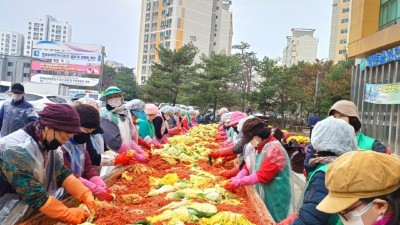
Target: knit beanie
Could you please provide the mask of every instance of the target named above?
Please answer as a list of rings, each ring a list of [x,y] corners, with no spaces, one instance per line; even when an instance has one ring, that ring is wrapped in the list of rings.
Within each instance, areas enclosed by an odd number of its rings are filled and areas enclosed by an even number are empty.
[[[96,108],[90,105],[86,104],[82,104],[77,106],[76,105],[75,109],[78,113],[80,118],[81,125],[82,127],[91,128],[97,128],[100,124],[100,118],[99,113]]]
[[[53,129],[67,132],[72,133],[81,133],[80,126],[80,120],[78,112],[71,106],[67,104],[51,104],[53,105],[46,106],[43,110],[38,113],[40,118],[39,119],[39,123],[44,126],[47,126]]]
[[[269,133],[266,127],[266,125],[261,119],[257,118],[250,118],[243,124],[242,129],[243,136],[241,140],[242,143],[245,144],[249,143],[253,138],[255,136],[259,136],[263,138],[265,138],[265,136],[269,136],[268,133]]]

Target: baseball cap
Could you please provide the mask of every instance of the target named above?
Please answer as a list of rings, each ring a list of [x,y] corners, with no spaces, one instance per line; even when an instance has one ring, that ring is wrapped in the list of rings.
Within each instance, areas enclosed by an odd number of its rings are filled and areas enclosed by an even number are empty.
[[[317,207],[320,211],[331,214],[340,212],[348,208],[359,200],[365,198],[370,198],[388,194],[393,192],[400,188],[400,159],[386,154],[363,150],[359,150],[346,153],[330,164],[326,174],[325,181],[329,193]]]

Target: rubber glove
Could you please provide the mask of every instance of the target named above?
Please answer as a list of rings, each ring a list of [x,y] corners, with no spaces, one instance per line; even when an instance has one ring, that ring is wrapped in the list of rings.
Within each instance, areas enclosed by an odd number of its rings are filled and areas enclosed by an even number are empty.
[[[231,178],[228,183],[229,184],[225,185],[225,188],[231,190],[236,188],[239,186],[247,185],[251,185],[259,183],[259,181],[256,173],[254,173],[252,174],[244,177],[240,179],[241,178]]]
[[[79,180],[87,187],[88,187],[93,194],[94,195],[98,198],[103,201],[111,201],[114,199],[112,195],[111,196],[111,191],[106,187],[100,186],[88,180],[81,177],[79,177]]]
[[[235,155],[231,155],[233,156],[228,156],[223,158],[222,160],[222,164],[224,164],[228,162],[237,158],[237,156]]]
[[[90,178],[89,181],[99,186],[103,187],[107,187],[107,186],[104,181],[100,176],[94,176]]]
[[[288,218],[287,218],[278,223],[277,225],[289,225],[293,223],[297,217],[299,215],[296,213],[291,214]]]
[[[69,175],[62,183],[62,185],[64,188],[69,194],[85,204],[89,209],[90,212],[93,213],[95,212],[97,206],[94,200],[94,198],[91,191],[86,187],[83,184],[80,180],[73,175]]]
[[[238,179],[242,179],[242,178],[249,175],[249,171],[248,170],[243,168],[243,169],[239,171],[241,172],[238,172],[236,176],[234,177]]]
[[[137,160],[136,161],[142,164],[146,164],[151,160],[147,158],[142,154],[137,154],[139,153],[135,154],[133,157]]]
[[[224,146],[228,147],[233,143],[229,140],[225,140],[223,143]]]
[[[210,156],[214,159],[216,159],[221,157],[225,157],[235,155],[236,157],[236,155],[233,151],[233,147],[228,147],[230,148],[224,148],[219,150],[215,150],[210,153],[209,152],[209,156]]]
[[[139,137],[138,140],[138,144],[148,150],[151,150],[151,148],[150,144],[149,144],[143,139]]]
[[[137,143],[132,140],[131,139],[129,146],[130,148],[136,151],[136,153],[143,154],[144,151],[142,149]]]
[[[232,168],[234,169],[224,171],[220,173],[221,176],[227,179],[234,177],[239,173],[239,168],[237,167]]]
[[[155,140],[152,140],[151,144],[153,144],[156,149],[161,149],[164,147]]]
[[[118,151],[118,154],[121,154],[132,149],[129,145],[122,143]]]
[[[88,216],[89,218],[89,214],[85,209],[81,208],[68,208],[62,203],[56,199],[52,196],[49,196],[48,200],[46,202],[39,210],[41,212],[52,218],[55,218],[67,223],[78,224],[79,224],[85,221]]]
[[[132,158],[132,156],[128,156],[128,153],[131,154],[130,151],[134,151],[132,150],[128,151],[127,151],[119,155],[115,156],[114,161],[114,165],[124,165],[129,163],[129,162]]]

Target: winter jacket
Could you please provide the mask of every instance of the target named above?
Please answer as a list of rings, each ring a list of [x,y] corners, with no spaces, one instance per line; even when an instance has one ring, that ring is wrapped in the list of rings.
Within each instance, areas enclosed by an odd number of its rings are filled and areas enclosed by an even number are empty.
[[[24,127],[29,123],[38,119],[38,115],[34,109],[32,105],[23,98],[15,103],[14,100],[4,102],[0,110],[0,120],[1,138],[15,131]]]
[[[307,225],[311,224],[316,225],[335,225],[337,221],[332,224],[330,223],[335,214],[330,214],[322,212],[316,209],[316,206],[328,195],[328,190],[325,185],[325,172],[321,171],[318,171],[313,174],[311,178],[307,183],[307,184],[302,205],[299,211],[298,217],[296,219],[291,225]],[[309,175],[316,170],[320,164],[316,164],[310,165],[308,160],[305,165],[306,170]]]

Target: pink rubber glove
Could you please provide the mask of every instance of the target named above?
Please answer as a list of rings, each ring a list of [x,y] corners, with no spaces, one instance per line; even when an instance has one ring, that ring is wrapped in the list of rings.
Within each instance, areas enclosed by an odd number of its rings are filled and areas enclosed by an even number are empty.
[[[168,135],[171,136],[179,134],[180,131],[178,127],[174,127],[176,128],[170,128],[168,131]]]
[[[231,145],[232,142],[228,140],[225,140],[223,143],[224,146],[229,147],[227,146]]]
[[[142,154],[137,153],[133,156],[136,160],[136,161],[142,164],[146,164],[151,160],[147,158]]]
[[[251,185],[259,183],[259,181],[256,173],[253,173],[252,175],[246,176],[241,179],[235,178],[237,177],[233,178],[230,179],[228,184],[224,187],[227,189],[231,189],[230,190],[237,188],[239,186],[247,185]]]
[[[79,177],[79,179],[86,187],[90,189],[94,196],[100,199],[100,200],[111,201],[114,199],[112,195],[111,196],[111,192],[108,188],[99,186],[93,183],[92,182],[81,177]]]
[[[137,152],[135,153],[143,154],[144,151],[142,149],[139,145],[132,140],[131,139],[129,147],[134,150]]]
[[[159,142],[154,139],[150,142],[150,143],[154,145],[155,148],[160,149],[164,147],[159,143]]]
[[[241,172],[238,172],[236,176],[234,178],[238,179],[242,179],[244,177],[249,175],[249,171],[248,170],[243,168],[243,169],[239,171]]]
[[[122,143],[118,151],[118,154],[121,154],[129,150],[131,150],[130,146],[126,144]]]
[[[161,144],[168,144],[169,142],[166,135],[163,135],[160,141],[161,141]]]
[[[107,187],[105,183],[101,177],[99,176],[94,176],[90,178],[89,181],[97,185],[98,186],[103,187]]]

